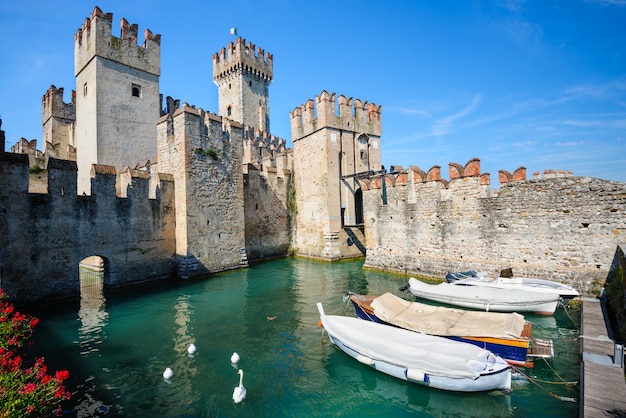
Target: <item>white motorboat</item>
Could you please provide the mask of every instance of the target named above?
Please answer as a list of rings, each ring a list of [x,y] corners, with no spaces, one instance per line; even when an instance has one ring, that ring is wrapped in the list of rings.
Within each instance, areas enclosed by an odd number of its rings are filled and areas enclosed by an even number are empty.
[[[484,272],[471,272],[451,273],[446,274],[446,282],[461,285],[472,285],[493,287],[512,288],[524,289],[558,295],[564,299],[570,299],[580,296],[579,292],[571,286],[558,282],[544,279],[524,277],[492,277]]]
[[[428,284],[413,278],[409,278],[409,288],[412,294],[417,297],[442,303],[486,311],[503,312],[525,312],[546,315],[553,315],[562,297],[555,293],[548,293],[522,288],[510,288],[456,284],[444,282],[437,284]]]

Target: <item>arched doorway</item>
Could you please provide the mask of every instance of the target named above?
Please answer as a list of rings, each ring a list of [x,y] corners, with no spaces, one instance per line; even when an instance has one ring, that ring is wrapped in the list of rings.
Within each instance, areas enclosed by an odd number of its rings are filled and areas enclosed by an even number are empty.
[[[103,289],[104,285],[107,263],[105,258],[98,256],[91,256],[82,260],[79,265],[80,297],[80,304],[79,317],[82,325],[79,330],[79,342],[85,353],[97,351],[102,339],[101,333],[103,328],[108,323],[108,314],[105,309],[105,301]]]
[[[363,205],[363,201],[362,190],[363,189],[359,188],[355,191],[354,196],[355,218],[356,225],[360,226],[364,224]]]
[[[80,291],[81,299],[94,297],[99,298],[101,297],[103,290],[106,260],[99,256],[91,256],[82,260],[79,265],[79,269]]]

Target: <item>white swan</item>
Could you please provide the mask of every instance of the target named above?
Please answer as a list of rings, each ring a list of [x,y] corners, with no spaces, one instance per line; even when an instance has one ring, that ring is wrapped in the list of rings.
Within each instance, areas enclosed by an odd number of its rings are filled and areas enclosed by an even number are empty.
[[[195,354],[197,350],[196,346],[192,343],[193,344],[190,344],[187,350],[188,354],[191,355]]]
[[[234,352],[231,357],[231,363],[236,364],[239,362],[240,358],[239,354],[235,352]]]
[[[172,378],[174,373],[172,369],[168,367],[167,367],[163,373],[163,378],[166,380],[168,380]]]
[[[243,370],[239,369],[237,373],[240,375],[239,385],[234,388],[233,395],[233,402],[238,403],[242,402],[245,398],[247,393],[246,389],[243,385]]]

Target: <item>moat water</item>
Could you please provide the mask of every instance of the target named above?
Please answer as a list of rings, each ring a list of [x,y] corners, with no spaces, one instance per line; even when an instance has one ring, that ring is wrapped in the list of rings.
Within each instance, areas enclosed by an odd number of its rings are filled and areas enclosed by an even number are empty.
[[[345,304],[341,297],[347,292],[381,294],[388,291],[409,298],[398,288],[406,283],[406,277],[362,270],[362,262],[322,263],[303,259],[292,258],[255,264],[247,269],[217,274],[200,280],[170,281],[108,293],[98,302],[48,307],[46,312],[32,312],[42,320],[35,334],[35,349],[52,370],[69,369],[71,376],[67,386],[76,394],[66,407],[75,409],[79,417],[361,417],[365,416],[484,417],[578,417],[579,405],[570,399],[579,397],[579,386],[563,382],[577,382],[579,378],[578,312],[561,308],[551,317],[525,315],[533,324],[534,336],[554,340],[555,356],[551,361],[538,360],[533,369],[521,369],[534,383],[521,374],[515,376],[511,393],[452,393],[420,386],[382,374],[354,360],[331,345],[319,326],[316,302],[322,302],[328,314],[355,315],[352,307]],[[241,404],[233,404],[232,393],[239,380],[237,368],[243,369],[247,397]],[[168,382],[161,377],[167,366],[173,370],[174,377]],[[236,367],[229,362],[234,351],[242,358]],[[190,357],[186,351],[191,342],[197,346],[197,353]]]

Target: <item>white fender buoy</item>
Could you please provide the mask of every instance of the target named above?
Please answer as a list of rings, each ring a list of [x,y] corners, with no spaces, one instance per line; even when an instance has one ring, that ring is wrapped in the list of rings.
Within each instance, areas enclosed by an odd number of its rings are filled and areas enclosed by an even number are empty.
[[[188,354],[191,355],[195,354],[197,350],[196,346],[192,343],[193,344],[190,344],[187,350]]]
[[[234,352],[231,357],[231,363],[236,364],[240,361],[240,357],[238,353]]]
[[[163,373],[163,378],[166,380],[168,380],[172,378],[174,373],[172,369],[168,367],[167,367]]]
[[[244,374],[243,370],[239,369],[237,373],[240,375],[239,385],[234,388],[233,395],[233,400],[235,403],[239,403],[243,401],[245,398],[247,393],[246,389],[243,385],[243,374]]]

